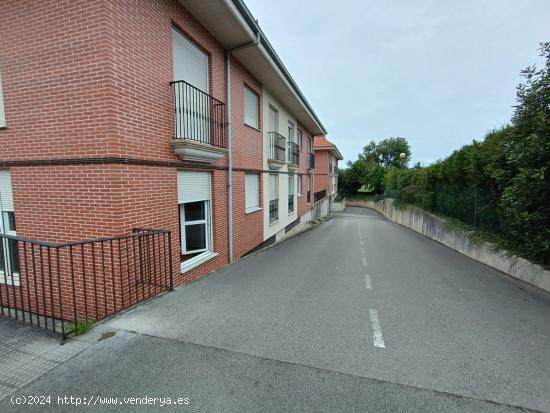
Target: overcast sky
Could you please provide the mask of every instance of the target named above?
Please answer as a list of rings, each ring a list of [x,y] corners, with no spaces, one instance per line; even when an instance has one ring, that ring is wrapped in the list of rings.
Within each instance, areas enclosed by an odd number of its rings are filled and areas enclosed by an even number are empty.
[[[520,80],[519,71],[528,65],[541,62],[537,50],[541,41],[550,41],[550,0],[340,0],[336,1],[322,0],[244,0],[328,131],[328,137],[336,143],[346,160],[354,159],[367,142],[393,136],[406,137],[412,146],[413,160],[427,164],[450,154],[453,150],[484,136],[485,132],[505,124],[510,118],[515,100],[515,88]]]

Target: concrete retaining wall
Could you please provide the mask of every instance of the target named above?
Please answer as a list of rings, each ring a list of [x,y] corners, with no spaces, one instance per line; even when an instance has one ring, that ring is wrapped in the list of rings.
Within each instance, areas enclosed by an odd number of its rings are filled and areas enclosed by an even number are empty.
[[[546,270],[540,266],[532,263],[525,259],[509,254],[505,251],[499,250],[491,243],[472,240],[466,232],[449,226],[444,219],[433,215],[419,208],[411,207],[401,209],[395,208],[393,199],[387,199],[380,201],[347,201],[345,206],[355,206],[372,208],[380,212],[387,218],[392,221],[412,229],[453,249],[471,258],[525,282],[535,286],[550,293],[550,271]]]

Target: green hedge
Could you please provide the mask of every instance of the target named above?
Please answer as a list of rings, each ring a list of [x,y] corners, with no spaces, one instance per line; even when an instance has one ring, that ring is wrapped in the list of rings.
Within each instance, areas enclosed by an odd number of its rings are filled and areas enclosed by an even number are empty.
[[[512,120],[508,126],[488,133],[482,142],[476,141],[454,152],[451,156],[430,166],[407,169],[388,168],[385,175],[384,186],[386,191],[392,191],[398,200],[457,219],[480,231],[491,234],[499,245],[536,262],[550,265],[550,42],[541,46],[541,54],[547,61],[542,71],[530,66],[522,72],[525,82],[518,87],[517,104]]]

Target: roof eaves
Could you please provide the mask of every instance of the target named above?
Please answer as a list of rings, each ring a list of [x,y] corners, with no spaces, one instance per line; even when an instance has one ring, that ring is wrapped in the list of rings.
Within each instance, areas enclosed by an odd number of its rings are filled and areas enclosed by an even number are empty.
[[[231,0],[236,8],[251,28],[258,30],[261,34],[260,39],[261,44],[262,44],[279,69],[283,74],[287,80],[317,123],[323,132],[327,135],[327,132],[317,115],[305,97],[277,54],[246,5],[242,0]]]

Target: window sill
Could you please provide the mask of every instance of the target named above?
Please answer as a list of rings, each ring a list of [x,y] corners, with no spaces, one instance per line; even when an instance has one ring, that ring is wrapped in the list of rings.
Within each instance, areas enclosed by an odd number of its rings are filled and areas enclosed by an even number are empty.
[[[245,210],[245,213],[246,215],[251,214],[258,211],[260,211],[263,209],[260,207],[254,207],[256,208],[252,208],[249,210]]]
[[[279,219],[275,220],[269,223],[270,226],[274,225],[278,223],[279,223]]]
[[[254,126],[250,125],[246,123],[244,123],[245,126],[250,128],[256,131],[261,132],[262,132],[261,129],[258,128]]]
[[[20,277],[16,275],[12,276],[4,276],[4,272],[0,272],[0,285],[4,285],[18,287],[20,286],[19,278]]]
[[[211,251],[207,251],[191,259],[181,263],[181,273],[185,273],[193,269],[218,255],[219,254]]]
[[[303,194],[298,194],[297,197],[299,198],[303,197]]]

